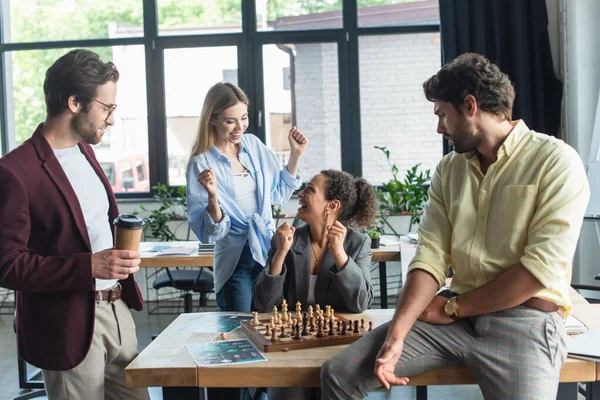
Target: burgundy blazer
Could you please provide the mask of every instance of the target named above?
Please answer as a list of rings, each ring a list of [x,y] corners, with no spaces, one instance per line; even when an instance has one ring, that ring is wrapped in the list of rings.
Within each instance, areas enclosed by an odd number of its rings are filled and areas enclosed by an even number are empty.
[[[91,247],[83,214],[75,193],[52,149],[42,133],[41,123],[30,139],[0,159],[0,286],[16,291],[17,319],[17,337],[19,357],[38,368],[53,370],[67,370],[76,366],[84,359],[91,345],[95,318],[95,284],[91,269]],[[90,145],[80,143],[79,147],[105,186],[109,202],[109,212],[106,219],[111,223],[118,214],[117,203],[109,183],[98,162]],[[123,288],[122,298],[131,309],[142,310],[143,301],[138,287],[131,274],[127,279],[120,281]]]

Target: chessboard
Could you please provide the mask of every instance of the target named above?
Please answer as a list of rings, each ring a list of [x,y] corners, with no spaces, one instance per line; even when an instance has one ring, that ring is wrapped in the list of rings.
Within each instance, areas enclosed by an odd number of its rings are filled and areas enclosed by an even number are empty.
[[[348,344],[360,339],[366,332],[372,330],[372,322],[361,319],[352,320],[335,313],[328,305],[324,311],[317,308],[313,313],[312,306],[305,312],[298,310],[299,306],[297,303],[297,310],[294,316],[287,312],[287,308],[284,302],[281,314],[274,306],[273,315],[268,319],[258,319],[257,313],[253,312],[254,320],[246,320],[241,322],[241,326],[249,338],[264,352],[283,351]]]

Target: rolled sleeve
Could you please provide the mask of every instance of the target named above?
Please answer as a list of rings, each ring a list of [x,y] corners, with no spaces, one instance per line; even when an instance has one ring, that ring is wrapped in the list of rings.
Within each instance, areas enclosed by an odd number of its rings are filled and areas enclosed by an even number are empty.
[[[214,242],[224,237],[228,233],[231,226],[231,220],[229,216],[222,207],[220,207],[223,217],[220,222],[215,222],[211,216],[207,208],[206,208],[203,216],[204,228],[204,236],[208,242]]]
[[[444,202],[442,186],[443,176],[443,167],[444,159],[438,165],[432,178],[429,190],[429,200],[426,206],[418,232],[419,239],[415,256],[408,267],[408,273],[415,269],[420,269],[430,273],[438,282],[440,287],[444,286],[446,278],[448,274],[450,263],[450,250],[452,233],[452,229]]]
[[[286,165],[286,167],[281,170],[280,175],[281,180],[287,185],[294,190],[296,190],[300,188],[302,183],[302,178],[300,173],[298,172],[295,177],[292,176],[288,170]]]
[[[589,199],[590,193],[585,171],[582,162],[577,154],[571,147],[563,146],[550,163],[549,170],[543,176],[540,183],[535,212],[531,221],[524,254],[520,259],[521,264],[546,288],[563,291],[570,275],[572,259],[576,248],[584,215]]]

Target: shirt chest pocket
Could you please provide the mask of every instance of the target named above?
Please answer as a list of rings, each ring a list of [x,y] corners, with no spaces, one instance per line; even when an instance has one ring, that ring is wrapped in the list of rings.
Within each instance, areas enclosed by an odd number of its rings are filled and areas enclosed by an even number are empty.
[[[525,228],[531,220],[534,211],[536,196],[536,189],[535,185],[508,185],[502,189],[499,206],[499,226],[504,229],[511,230],[520,230]]]

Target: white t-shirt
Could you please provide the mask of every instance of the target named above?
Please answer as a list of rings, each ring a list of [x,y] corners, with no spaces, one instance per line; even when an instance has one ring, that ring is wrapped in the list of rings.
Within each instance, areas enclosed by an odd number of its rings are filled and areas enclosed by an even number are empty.
[[[109,203],[106,190],[98,176],[78,146],[64,149],[54,149],[54,153],[62,167],[79,201],[85,221],[91,245],[92,254],[113,247],[113,238],[108,217]],[[111,288],[116,283],[117,279],[106,280],[102,279],[96,279],[96,290],[103,290]]]
[[[257,189],[256,182],[247,170],[243,173],[233,175],[234,189],[236,197],[236,203],[246,217],[248,217],[258,212]]]

